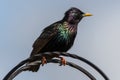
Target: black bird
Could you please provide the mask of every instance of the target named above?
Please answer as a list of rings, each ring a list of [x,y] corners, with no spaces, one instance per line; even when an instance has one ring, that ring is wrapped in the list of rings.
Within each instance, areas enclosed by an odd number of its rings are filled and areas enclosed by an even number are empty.
[[[62,20],[59,21],[54,23],[49,26],[45,28],[41,34],[34,43],[33,45],[33,49],[30,56],[31,57],[37,54],[39,54],[43,52],[54,52],[52,51],[66,52],[71,48],[74,42],[77,32],[77,28],[78,24],[81,20],[83,17],[88,16],[93,16],[89,13],[85,13],[78,9],[78,8],[73,7],[71,8],[67,11],[66,10],[65,15]],[[39,68],[40,65],[39,64],[35,66],[31,66],[30,71],[37,72]],[[43,56],[42,61],[41,59],[43,66],[46,62],[46,60],[47,58]],[[61,58],[60,56],[62,64],[65,65],[65,60],[62,56]],[[28,65],[30,63],[29,61]],[[52,56],[51,59],[53,58]]]

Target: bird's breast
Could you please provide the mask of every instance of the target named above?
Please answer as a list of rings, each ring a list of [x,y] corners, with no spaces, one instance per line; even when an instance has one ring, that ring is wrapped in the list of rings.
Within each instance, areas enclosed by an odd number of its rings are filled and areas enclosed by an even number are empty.
[[[67,43],[71,41],[74,41],[72,40],[76,37],[73,37],[76,35],[77,31],[77,26],[73,26],[69,25],[66,23],[62,24],[64,25],[60,25],[60,27],[58,29],[58,34],[59,36],[57,37],[61,39],[59,40],[63,40],[67,41]]]
[[[67,27],[67,28],[60,27],[58,33],[56,41],[57,40],[56,44],[57,43],[59,47],[64,48],[65,51],[69,50],[72,46],[73,45],[76,34],[76,31],[72,31],[74,30]]]
[[[46,51],[56,51],[65,52],[69,50],[72,46],[74,42],[74,40],[76,36],[76,31],[75,31],[71,28],[66,27],[68,26],[62,25],[60,23],[58,30],[57,28],[57,32],[54,36],[45,46],[46,47],[43,47],[41,51],[43,52]]]

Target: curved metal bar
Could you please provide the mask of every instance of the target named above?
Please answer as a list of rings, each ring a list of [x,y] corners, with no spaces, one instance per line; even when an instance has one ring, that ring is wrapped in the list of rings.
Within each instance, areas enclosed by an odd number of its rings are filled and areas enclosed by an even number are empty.
[[[72,57],[72,58],[80,60],[84,62],[96,70],[105,80],[109,80],[109,79],[105,73],[98,67],[94,64],[88,60],[75,54],[72,54],[64,52],[56,52],[48,53],[50,52],[45,52],[44,55],[54,55],[52,54],[56,55],[60,55],[68,57]]]
[[[62,56],[70,57],[76,59],[80,60],[84,62],[93,68],[99,73],[100,73],[100,74],[105,80],[109,80],[109,79],[104,72],[100,69],[94,64],[86,59],[77,55],[64,52],[43,52],[45,53],[41,53],[31,57],[25,60],[24,60],[21,62],[16,66],[5,76],[3,80],[8,80],[8,79],[11,75],[12,74],[23,65],[28,62],[31,61],[35,62],[36,61],[41,60],[42,56],[48,57],[51,56],[55,57]]]
[[[32,66],[37,64],[41,64],[41,62],[40,61],[37,61],[33,62],[29,65],[24,66],[20,68],[13,73],[12,72],[11,77],[10,75],[8,79],[5,80],[11,80],[17,76],[19,74],[24,71],[29,70],[29,68],[32,64]],[[66,65],[70,65],[69,66],[74,68],[82,72],[83,73],[92,80],[96,80],[95,77],[86,70],[83,68],[79,66],[78,65],[71,62],[68,62],[67,60]],[[61,63],[61,61],[57,59],[51,59],[53,60],[49,60],[46,62],[51,63]]]
[[[23,65],[29,60],[27,59],[22,61],[17,65],[10,71],[8,73],[3,79],[4,80],[8,80],[8,79],[11,75],[12,74],[19,68]]]

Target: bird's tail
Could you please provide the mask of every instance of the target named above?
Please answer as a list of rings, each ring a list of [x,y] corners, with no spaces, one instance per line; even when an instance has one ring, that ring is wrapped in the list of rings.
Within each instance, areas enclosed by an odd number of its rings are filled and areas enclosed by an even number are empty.
[[[33,72],[37,72],[38,71],[40,67],[40,63],[39,63],[32,65],[31,66],[32,62],[29,63],[25,64],[28,65],[30,65],[28,70]]]
[[[25,64],[28,65],[30,65],[28,70],[33,72],[37,72],[38,71],[40,67],[40,63],[36,62],[34,62],[38,59],[39,61],[39,57],[35,56],[37,53],[36,49],[33,49],[31,53],[30,58],[32,60],[27,61],[29,62]]]

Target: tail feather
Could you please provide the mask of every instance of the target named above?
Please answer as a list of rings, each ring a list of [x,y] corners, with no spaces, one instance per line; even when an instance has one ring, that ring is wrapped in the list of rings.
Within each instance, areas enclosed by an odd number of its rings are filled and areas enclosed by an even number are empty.
[[[37,49],[33,49],[31,53],[30,57],[32,57],[32,60],[27,63],[26,65],[30,65],[29,70],[29,71],[36,72],[38,71],[40,67],[40,63],[34,64],[36,65],[31,65],[31,63],[33,63],[36,59],[37,61],[37,58],[33,56],[36,54],[37,54]]]
[[[40,66],[40,64],[36,64],[38,65],[34,65],[29,67],[29,71],[36,72],[39,70]]]

